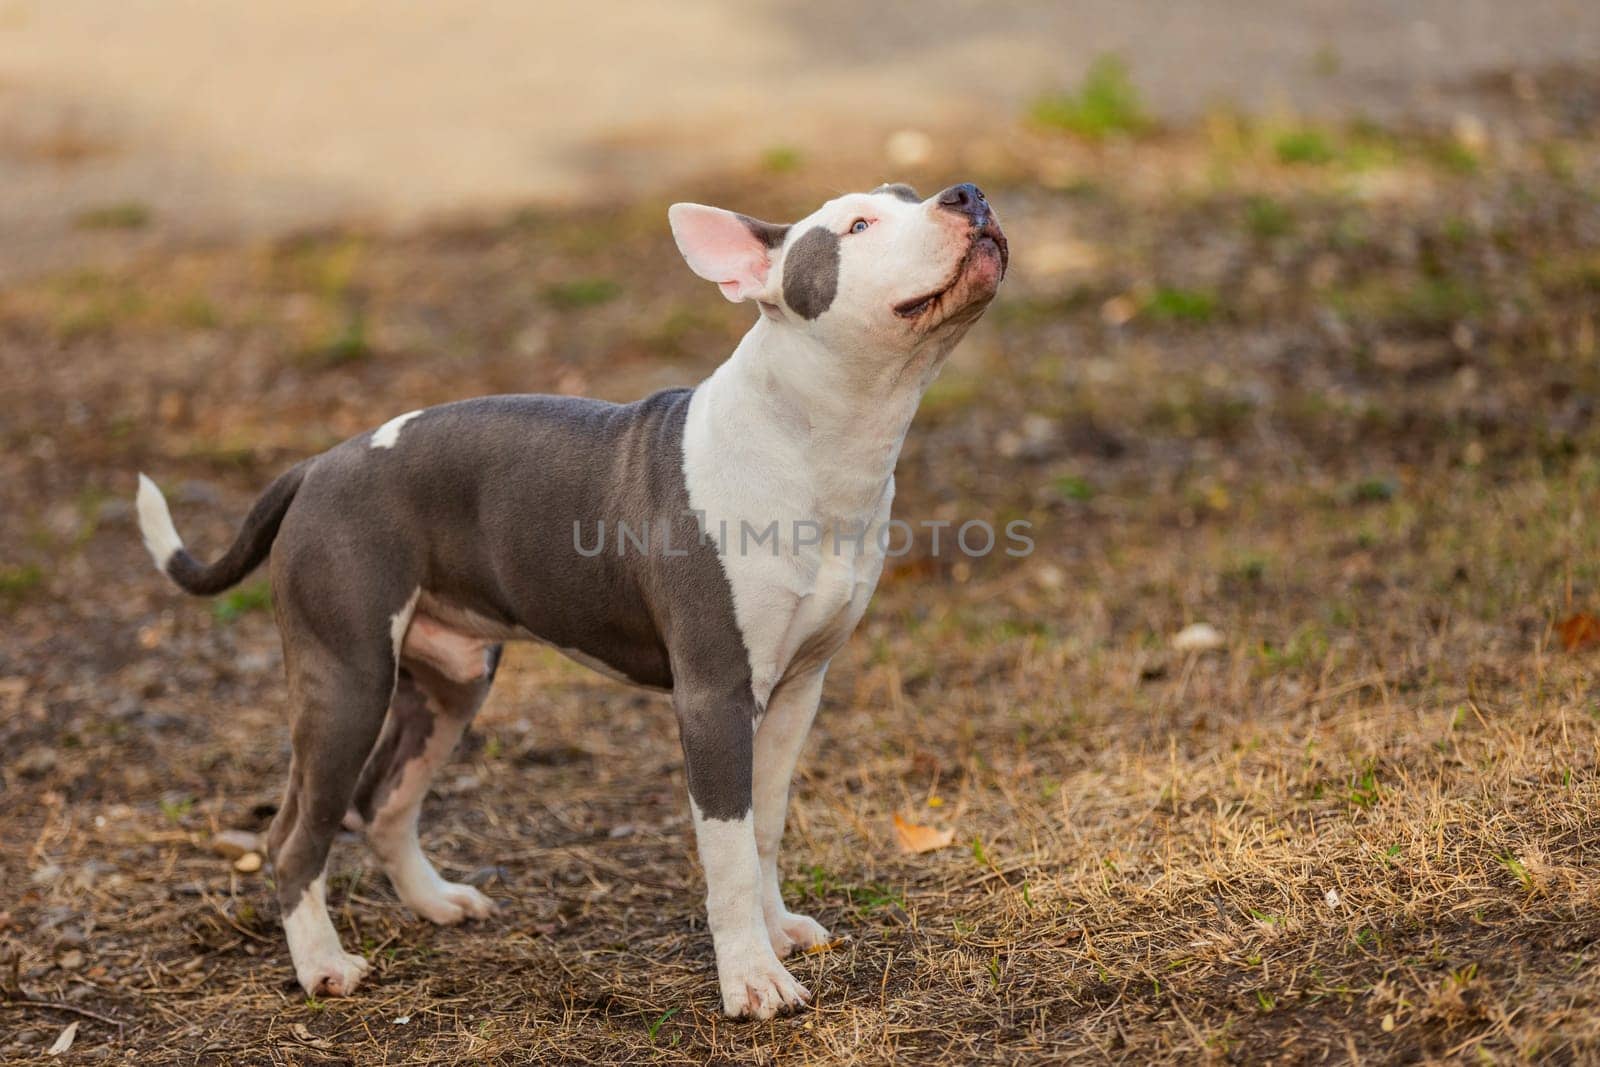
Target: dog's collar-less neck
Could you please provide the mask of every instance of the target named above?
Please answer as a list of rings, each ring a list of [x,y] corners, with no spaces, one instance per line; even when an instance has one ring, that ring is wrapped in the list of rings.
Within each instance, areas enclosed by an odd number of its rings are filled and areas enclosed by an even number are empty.
[[[789,450],[804,456],[804,469],[827,474],[825,492],[815,503],[828,516],[851,516],[874,511],[881,499],[923,392],[933,377],[931,371],[907,374],[905,360],[873,361],[864,356],[836,354],[806,336],[759,318],[727,361],[700,386],[710,411],[736,406],[765,412],[771,429]],[[750,453],[748,461],[759,465],[766,457]],[[740,449],[741,441],[724,442],[729,449]]]

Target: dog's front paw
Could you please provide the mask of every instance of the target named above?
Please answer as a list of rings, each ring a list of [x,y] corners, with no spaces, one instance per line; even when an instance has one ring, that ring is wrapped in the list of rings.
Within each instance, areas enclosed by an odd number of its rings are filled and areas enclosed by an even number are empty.
[[[442,881],[403,897],[403,902],[417,915],[438,925],[455,925],[467,919],[485,919],[494,915],[497,909],[493,900],[472,886]]]
[[[810,1000],[810,993],[769,953],[761,953],[765,958],[757,958],[730,965],[719,966],[719,978],[725,1014],[732,1018],[770,1019],[780,1012],[800,1008]]]
[[[307,961],[305,965],[297,967],[297,977],[302,987],[309,996],[343,997],[351,995],[369,970],[369,964],[362,956],[336,951]]]
[[[781,960],[797,949],[802,951],[830,943],[831,936],[828,930],[810,917],[785,910],[765,921],[773,952]]]

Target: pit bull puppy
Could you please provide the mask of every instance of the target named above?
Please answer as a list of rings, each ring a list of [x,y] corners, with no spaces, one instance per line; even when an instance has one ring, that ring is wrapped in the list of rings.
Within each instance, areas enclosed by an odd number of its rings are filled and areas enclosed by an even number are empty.
[[[297,979],[309,995],[350,996],[369,968],[364,958],[344,951],[325,907],[325,860],[340,825],[364,832],[402,902],[417,914],[441,925],[491,916],[496,905],[475,887],[444,881],[418,846],[418,814],[429,783],[486,697],[505,641],[542,641],[609,675],[673,694],[725,1012],[765,1019],[810,999],[779,959],[830,939],[821,924],[784,906],[777,865],[792,772],[818,705],[828,663],[860,620],[883,566],[896,460],[920,399],[950,351],[992,299],[1007,267],[1007,241],[982,191],[963,183],[924,200],[903,184],[836,198],[796,224],[779,226],[701,204],[673,204],[668,222],[688,266],[733,301],[754,301],[761,313],[730,358],[698,387],[668,390],[627,405],[541,395],[483,397],[407,413],[293,467],[266,488],[223,557],[205,565],[184,549],[160,490],[141,474],[136,506],[145,543],[159,569],[190,594],[213,595],[237,583],[267,557],[290,694],[292,756],[286,793],[267,840]]]

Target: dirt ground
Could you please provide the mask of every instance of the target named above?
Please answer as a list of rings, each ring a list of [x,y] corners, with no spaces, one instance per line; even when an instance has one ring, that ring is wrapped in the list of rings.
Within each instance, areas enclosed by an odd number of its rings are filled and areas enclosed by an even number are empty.
[[[1112,116],[1124,135],[1096,141],[1073,102],[903,175],[835,161],[776,161],[708,183],[702,198],[771,218],[795,217],[827,189],[975,177],[1000,207],[1014,246],[1013,277],[927,397],[899,468],[901,518],[1028,518],[1038,547],[1027,560],[908,557],[889,570],[865,623],[836,663],[799,777],[783,865],[791,901],[849,939],[793,964],[817,1000],[804,1014],[755,1025],[720,1018],[670,706],[541,651],[520,648],[425,809],[424,842],[449,876],[476,881],[504,905],[497,920],[441,930],[409,918],[354,838],[336,845],[329,892],[340,932],[374,964],[356,998],[310,1001],[295,986],[265,871],[237,871],[210,847],[216,831],[265,827],[287,768],[280,653],[260,575],[216,601],[186,600],[148,566],[131,517],[134,472],[160,479],[191,546],[216,552],[270,476],[306,454],[419,405],[493,391],[585,392],[620,399],[706,374],[749,321],[677,261],[658,198],[624,199],[591,215],[529,209],[494,221],[385,236],[346,228],[45,277],[0,293],[0,1061],[32,1062],[76,1023],[66,1063],[820,1063],[1600,1061],[1600,476],[1600,80],[1575,71],[1501,82],[1503,127],[1272,124],[1223,113],[1165,132]],[[915,855],[897,848],[893,818],[954,833],[950,847]],[[1211,648],[1175,648],[1174,635],[1199,622],[1217,631]]]

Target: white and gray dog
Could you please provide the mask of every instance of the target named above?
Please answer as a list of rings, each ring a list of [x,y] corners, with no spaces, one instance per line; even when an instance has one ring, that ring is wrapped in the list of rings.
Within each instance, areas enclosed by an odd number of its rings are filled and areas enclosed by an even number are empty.
[[[690,268],[734,301],[755,300],[761,314],[729,359],[696,388],[664,391],[627,405],[542,395],[488,396],[407,413],[293,467],[265,489],[226,554],[207,566],[185,551],[159,489],[141,474],[137,510],[145,542],[160,569],[187,592],[209,596],[234,585],[267,557],[290,694],[293,748],[287,790],[267,839],[295,973],[309,995],[351,995],[369,968],[364,958],[344,951],[325,907],[325,866],[339,827],[363,830],[400,898],[414,913],[441,924],[490,916],[495,904],[476,888],[443,880],[418,846],[418,814],[428,784],[487,695],[504,641],[540,640],[609,675],[673,694],[724,1008],[729,1015],[766,1018],[810,999],[779,959],[830,938],[822,925],[785,907],[776,864],[793,769],[817,708],[827,666],[859,621],[883,567],[897,456],[922,395],[955,344],[989,304],[1007,268],[1007,242],[981,190],[963,183],[924,200],[903,184],[840,197],[788,227],[697,204],[675,204],[668,212],[673,235]],[[584,545],[611,529],[616,548]]]

